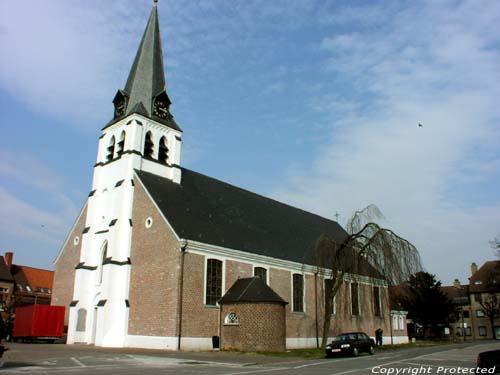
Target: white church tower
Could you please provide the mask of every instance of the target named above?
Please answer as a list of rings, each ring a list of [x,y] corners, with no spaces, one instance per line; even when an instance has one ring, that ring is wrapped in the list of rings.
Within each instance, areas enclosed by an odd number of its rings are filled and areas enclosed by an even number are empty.
[[[128,303],[132,222],[131,218],[134,194],[133,170],[143,170],[169,179],[180,184],[181,131],[170,112],[170,100],[166,92],[157,7],[157,0],[155,0],[153,8],[124,89],[118,91],[114,99],[114,118],[102,129],[93,177],[92,189],[88,200],[86,221],[79,263],[76,270],[73,304],[79,308],[70,308],[68,343],[82,342],[105,346],[120,347],[125,346],[128,324]]]

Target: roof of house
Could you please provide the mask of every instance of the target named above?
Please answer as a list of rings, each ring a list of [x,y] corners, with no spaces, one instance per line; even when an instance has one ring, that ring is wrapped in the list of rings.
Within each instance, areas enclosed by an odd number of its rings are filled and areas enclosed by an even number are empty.
[[[238,279],[218,302],[219,304],[251,302],[252,303],[263,303],[261,302],[288,304],[278,294],[259,277],[252,277],[248,278],[242,278]]]
[[[470,304],[468,293],[468,285],[461,285],[459,286],[444,286],[440,287],[441,291],[446,294],[448,298],[452,301],[453,304],[458,305],[466,305]]]
[[[45,289],[52,289],[54,275],[54,271],[47,270],[25,266],[12,265],[11,272],[17,284],[24,286],[29,285],[32,290],[35,291],[42,288]]]
[[[486,292],[493,290],[500,291],[500,260],[496,261],[489,261],[484,263],[469,279],[469,289],[471,293]]]
[[[3,256],[0,256],[0,281],[2,281],[13,282],[14,280],[8,267]]]
[[[325,234],[340,242],[348,236],[341,226],[336,222],[231,185],[189,170],[182,168],[181,184],[177,184],[168,179],[142,171],[135,171],[153,199],[176,233],[181,238],[270,257],[308,264],[314,264],[307,256],[321,234]]]

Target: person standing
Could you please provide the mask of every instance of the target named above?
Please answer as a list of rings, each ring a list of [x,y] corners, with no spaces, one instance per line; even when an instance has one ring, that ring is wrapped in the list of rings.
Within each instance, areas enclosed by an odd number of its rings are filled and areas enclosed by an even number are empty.
[[[378,346],[382,346],[383,342],[383,331],[380,327],[375,331],[376,345]]]

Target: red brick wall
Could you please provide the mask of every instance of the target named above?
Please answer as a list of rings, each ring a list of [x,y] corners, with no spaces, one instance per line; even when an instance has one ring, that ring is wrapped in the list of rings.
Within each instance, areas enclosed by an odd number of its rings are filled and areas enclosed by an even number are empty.
[[[243,303],[239,304],[228,304],[222,306],[221,323],[221,348],[234,348],[243,351],[285,351],[285,345],[286,330],[285,319],[285,309],[282,304],[260,303]],[[239,319],[239,325],[224,325],[225,316],[231,312],[236,313]]]
[[[132,219],[133,224],[131,258],[131,269],[129,299],[130,306],[129,315],[129,328],[128,333],[132,335],[159,336],[177,336],[178,299],[180,260],[179,244],[175,236],[137,179],[135,183],[134,199]],[[149,216],[154,220],[151,228],[145,228],[145,221]]]
[[[352,316],[351,311],[351,304],[349,282],[344,282],[336,297],[336,314],[332,316],[330,332],[330,336],[334,336],[346,331],[362,331],[366,333],[370,336],[375,336],[375,330],[380,327],[386,336],[390,335],[390,312],[388,300],[387,288],[380,288],[381,317],[374,317],[374,307],[373,286],[361,283],[359,283],[359,290],[360,312],[359,316]],[[320,317],[324,315],[324,297],[321,301]],[[321,296],[324,296],[323,286],[318,285],[321,289]]]
[[[184,264],[184,279],[183,298],[182,337],[210,337],[219,335],[218,329],[219,311],[218,307],[209,307],[205,306],[204,295],[205,257],[201,255],[186,252]]]
[[[239,261],[226,260],[226,273],[225,292],[236,282],[238,278],[250,277],[253,276],[253,266],[248,263],[237,262]]]
[[[69,233],[67,242],[55,263],[54,278],[52,292],[51,305],[65,306],[65,326],[68,326],[69,312],[69,305],[73,298],[75,273],[75,266],[79,263],[82,243],[82,231],[84,230],[87,213],[87,207],[85,206],[82,213],[73,230]],[[77,235],[79,238],[79,243],[75,246],[74,239]]]

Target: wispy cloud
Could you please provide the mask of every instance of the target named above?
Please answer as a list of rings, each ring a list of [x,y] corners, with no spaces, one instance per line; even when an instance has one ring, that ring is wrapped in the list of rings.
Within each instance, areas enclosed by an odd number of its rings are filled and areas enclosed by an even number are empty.
[[[78,209],[73,202],[72,197],[67,193],[68,185],[64,179],[38,160],[36,157],[16,152],[0,151],[0,180],[4,181],[6,185],[8,180],[11,189],[5,186],[0,188],[0,231],[3,235],[16,236],[25,240],[38,241],[55,248],[60,245],[68,228],[78,213]],[[25,198],[19,198],[20,191],[24,191]]]
[[[390,224],[419,246],[429,271],[448,276],[448,280],[459,274],[465,282],[464,262],[483,261],[491,256],[488,241],[500,227],[500,201],[498,195],[491,194],[486,201],[471,197],[471,191],[499,181],[498,156],[499,122],[500,72],[500,34],[492,31],[500,22],[500,6],[487,2],[489,10],[485,13],[482,2],[427,2],[397,10],[380,20],[381,27],[335,34],[323,39],[317,47],[329,54],[323,66],[331,77],[341,74],[343,78],[351,81],[354,93],[352,98],[339,99],[325,91],[312,102],[313,108],[324,113],[331,118],[332,133],[330,142],[319,151],[315,161],[309,170],[290,170],[291,187],[278,190],[277,196],[330,216],[338,209],[345,219],[352,211],[370,203],[377,203],[391,220]],[[334,113],[340,109],[344,115],[339,119]],[[347,16],[352,19],[356,16],[349,12]],[[328,89],[335,90],[333,82]]]

